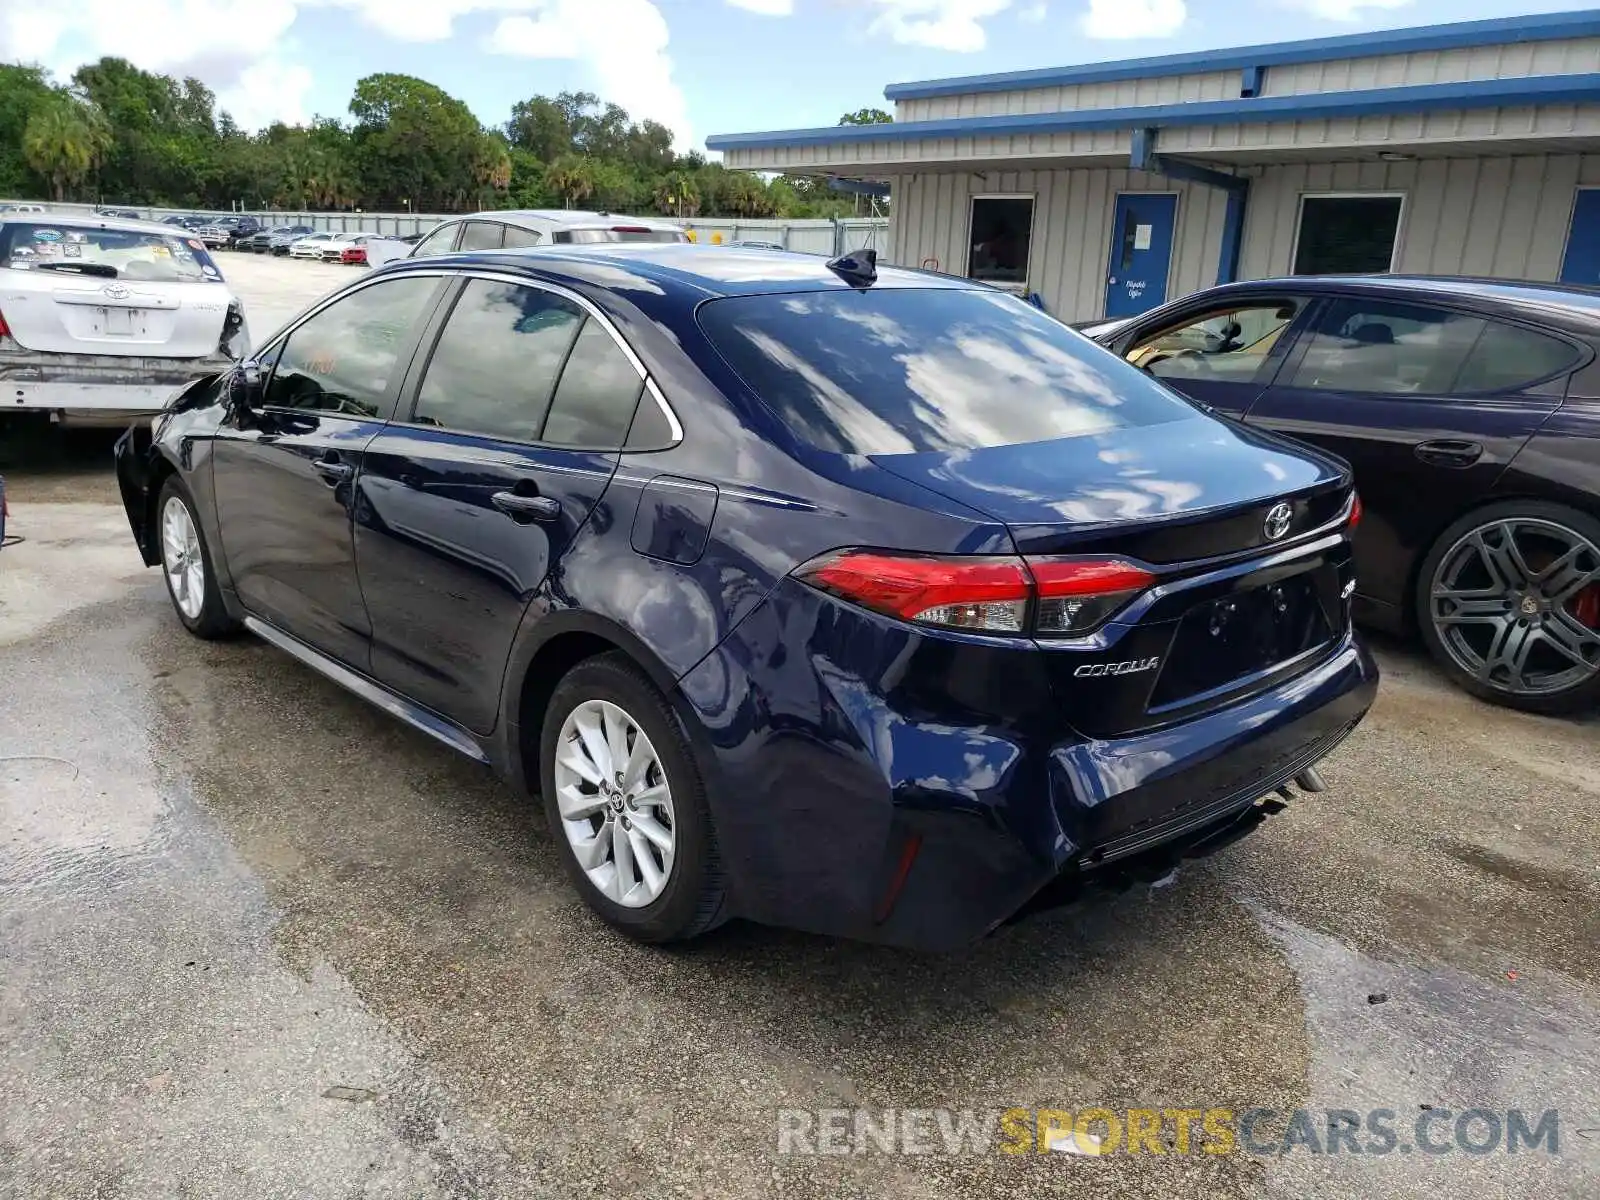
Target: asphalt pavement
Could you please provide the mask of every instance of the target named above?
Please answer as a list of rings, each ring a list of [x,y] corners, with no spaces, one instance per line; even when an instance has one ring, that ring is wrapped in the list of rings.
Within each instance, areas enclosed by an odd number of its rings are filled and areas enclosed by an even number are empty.
[[[26,1198],[673,1197],[1595,1197],[1600,1186],[1600,717],[1558,721],[1494,710],[1449,688],[1413,647],[1381,644],[1385,682],[1373,715],[1324,767],[1330,791],[1300,798],[1249,839],[1164,883],[1023,920],[961,954],[931,957],[737,924],[677,950],[636,947],[595,921],[568,887],[539,814],[487,774],[255,640],[199,643],[173,617],[159,574],[140,565],[103,458],[110,440],[87,440],[47,471],[10,468],[11,531],[27,540],[0,552],[0,1196]],[[1182,1153],[1169,1130],[1138,1154],[1002,1153],[998,1135],[979,1152],[910,1154],[847,1138],[843,1154],[780,1152],[779,1127],[823,1128],[829,1110],[994,1112],[1107,1109],[1273,1110],[1257,1126],[1257,1145],[1280,1143],[1303,1108],[1325,1135],[1282,1152]],[[258,332],[346,277],[346,268],[224,257]],[[1455,1113],[1555,1113],[1555,1144],[1475,1153],[1454,1141]],[[1394,1152],[1327,1152],[1326,1110],[1393,1110]],[[1432,1118],[1436,1154],[1412,1134]]]

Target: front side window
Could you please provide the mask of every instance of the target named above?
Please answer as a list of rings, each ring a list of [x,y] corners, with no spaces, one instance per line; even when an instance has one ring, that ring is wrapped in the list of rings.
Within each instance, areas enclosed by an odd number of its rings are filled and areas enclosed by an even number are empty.
[[[1160,379],[1211,379],[1221,382],[1247,383],[1255,379],[1296,313],[1294,302],[1274,302],[1211,313],[1176,328],[1166,329],[1129,350],[1127,360]]]
[[[1026,282],[1034,200],[1030,197],[980,197],[972,200],[969,251],[967,273],[970,278],[987,282],[1020,284]]]
[[[1394,394],[1447,394],[1484,327],[1482,319],[1424,306],[1357,299],[1332,302],[1320,318],[1289,386],[1311,389]]]
[[[383,413],[391,383],[405,364],[398,361],[439,282],[433,278],[402,278],[377,283],[341,297],[293,330],[277,352],[277,361],[266,390],[265,402],[269,406],[373,418]]]
[[[500,248],[503,226],[495,222],[477,221],[470,221],[465,224],[460,244],[458,248],[462,251],[470,251]]]
[[[4,226],[0,262],[9,269],[58,271],[62,273],[139,281],[188,281],[221,280],[221,274],[199,238],[167,233],[123,230],[44,223],[15,222]]]
[[[523,442],[538,442],[562,366],[586,317],[581,308],[560,296],[532,287],[475,279],[467,282],[434,348],[418,393],[413,420],[417,423]]]
[[[1094,434],[1193,418],[1195,409],[1131,365],[1015,297],[980,288],[874,289],[730,297],[706,302],[696,311],[704,333],[757,397],[791,430],[821,448],[851,455],[965,450]]]
[[[410,257],[422,257],[446,253],[451,250],[460,227],[460,223],[449,223],[434,230],[415,246]]]
[[[620,448],[625,442],[643,387],[643,379],[609,332],[593,317],[584,324],[561,375],[542,439],[556,445],[597,448]]]
[[[1304,196],[1302,200],[1293,274],[1388,273],[1392,268],[1403,199],[1398,196]]]

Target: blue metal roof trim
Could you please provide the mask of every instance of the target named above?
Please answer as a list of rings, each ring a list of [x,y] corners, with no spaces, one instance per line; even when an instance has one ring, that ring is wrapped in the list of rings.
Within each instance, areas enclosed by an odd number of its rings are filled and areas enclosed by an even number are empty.
[[[1413,27],[1247,47],[1238,47],[1090,64],[891,84],[884,89],[884,96],[891,101],[1177,75],[1191,72],[1294,64],[1357,56],[1395,54],[1600,36],[1600,10],[1585,10],[1554,14],[1512,17],[1421,27]]]
[[[1126,108],[1002,115],[708,136],[707,149],[720,150],[827,145],[906,140],[1085,131],[1143,127],[1167,127],[1377,115],[1444,110],[1565,103],[1600,103],[1600,72],[1395,87],[1365,90],[1194,102]]]

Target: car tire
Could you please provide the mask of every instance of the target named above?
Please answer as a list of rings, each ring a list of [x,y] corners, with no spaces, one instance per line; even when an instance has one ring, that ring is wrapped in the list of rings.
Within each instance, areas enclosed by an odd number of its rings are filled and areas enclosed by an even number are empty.
[[[676,714],[662,693],[624,654],[609,653],[579,662],[556,686],[543,718],[540,746],[540,791],[557,852],[584,901],[607,922],[640,942],[661,943],[690,939],[721,923],[725,884],[701,771]],[[628,752],[629,761],[619,770],[613,748]]]
[[[197,637],[208,640],[225,637],[238,631],[240,625],[228,613],[222,599],[209,549],[191,497],[176,476],[169,476],[161,490],[156,509],[156,533],[161,553],[160,565],[175,612],[186,628]]]
[[[1567,714],[1600,704],[1600,520],[1570,507],[1547,502],[1518,500],[1495,503],[1464,516],[1440,534],[1419,569],[1415,601],[1418,626],[1431,653],[1452,680],[1468,692],[1493,703],[1535,713]]]

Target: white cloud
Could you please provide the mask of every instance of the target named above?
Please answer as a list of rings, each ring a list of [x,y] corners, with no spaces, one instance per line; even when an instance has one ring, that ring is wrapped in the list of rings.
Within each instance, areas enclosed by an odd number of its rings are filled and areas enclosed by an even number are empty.
[[[1390,10],[1409,6],[1412,0],[1298,0],[1292,5],[1322,19],[1344,22],[1355,22],[1365,19],[1372,10]]]
[[[305,99],[313,83],[312,72],[304,65],[267,58],[252,64],[241,71],[237,82],[220,90],[217,95],[219,108],[228,112],[242,129],[259,129],[279,120],[288,124],[305,124],[312,115],[306,108]]]
[[[869,25],[869,32],[886,34],[897,43],[961,52],[977,52],[986,46],[986,35],[981,22],[1007,9],[1012,0],[866,0],[878,12]]]
[[[528,57],[575,60],[584,64],[595,78],[594,90],[606,100],[620,105],[636,119],[649,117],[672,129],[680,150],[694,145],[684,95],[673,78],[673,64],[667,53],[669,34],[665,18],[652,0],[533,0],[520,6],[532,11],[501,19],[486,44],[492,52]]]
[[[1019,20],[1032,23],[1042,22],[1048,14],[1047,4],[1042,0],[1038,1],[1018,11]]]
[[[787,16],[792,14],[794,10],[794,0],[725,0],[731,6],[741,8],[757,14],[771,16]]]
[[[1082,18],[1082,28],[1087,36],[1102,39],[1126,39],[1166,37],[1177,33],[1187,22],[1187,8],[1184,0],[1090,0],[1089,8]],[[1333,2],[1338,0],[1310,0],[1314,3]]]

